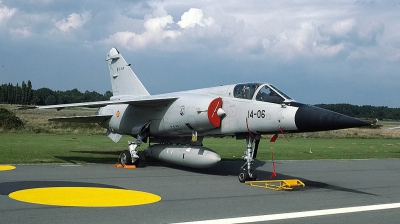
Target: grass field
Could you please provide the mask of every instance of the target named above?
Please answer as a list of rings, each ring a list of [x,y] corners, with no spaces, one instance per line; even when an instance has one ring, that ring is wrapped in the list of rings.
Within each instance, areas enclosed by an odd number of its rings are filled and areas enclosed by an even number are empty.
[[[119,155],[120,151],[127,149],[127,141],[133,138],[123,137],[119,143],[112,142],[108,137],[99,135],[65,134],[57,135],[49,134],[4,133],[0,135],[0,164],[43,163],[116,163]],[[261,160],[270,160],[273,151],[276,160],[302,160],[325,159],[356,159],[379,158],[400,158],[400,140],[396,139],[325,139],[303,138],[291,138],[288,143],[284,138],[280,138],[274,143],[270,143],[267,139],[263,139],[260,144],[257,158]],[[224,160],[235,160],[240,159],[246,147],[245,141],[232,138],[205,138],[203,145],[218,152]],[[142,150],[146,147],[146,143],[139,148]],[[310,155],[310,147],[313,153]]]
[[[121,151],[127,149],[127,140],[133,141],[131,137],[123,137],[119,143],[114,143],[104,135],[105,130],[96,124],[76,124],[47,122],[48,118],[65,116],[86,115],[94,114],[96,109],[75,109],[58,111],[52,110],[15,110],[16,106],[4,105],[24,121],[25,129],[6,131],[0,129],[0,164],[41,163],[115,163]],[[274,143],[269,142],[270,136],[264,136],[260,144],[257,159],[264,160],[270,160],[272,151],[277,160],[338,159],[396,158],[400,158],[400,129],[392,130],[386,130],[390,127],[400,126],[400,122],[394,121],[382,121],[383,127],[375,129],[365,128],[359,128],[322,132],[298,134],[288,134],[289,142],[281,137]],[[233,138],[204,138],[204,146],[212,149],[219,153],[224,160],[240,159],[246,147],[245,140],[237,140]],[[138,150],[143,150],[147,144],[143,144]],[[310,147],[313,153],[310,155]]]

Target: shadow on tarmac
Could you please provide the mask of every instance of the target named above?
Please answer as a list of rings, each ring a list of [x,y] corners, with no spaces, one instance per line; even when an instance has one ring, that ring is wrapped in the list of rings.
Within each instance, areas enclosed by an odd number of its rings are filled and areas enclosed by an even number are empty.
[[[245,163],[241,160],[235,161],[222,161],[213,167],[205,169],[200,169],[190,168],[163,162],[149,158],[140,162],[138,168],[144,168],[147,166],[152,166],[159,167],[157,166],[168,167],[174,169],[197,173],[208,174],[206,175],[229,176],[235,176],[239,175],[240,167]],[[89,163],[112,164],[117,163],[120,152],[118,151],[70,151],[72,152],[93,155],[110,155],[110,157],[99,158],[91,156],[71,156],[69,157],[55,156],[55,158],[71,163]],[[306,188],[298,189],[308,191],[306,190],[320,189],[340,191],[351,193],[370,195],[377,196],[377,195],[353,189],[333,185],[326,183],[310,180],[305,178],[292,176],[279,173],[276,173],[276,177],[271,180],[288,179],[300,179],[306,186]],[[260,161],[256,160],[253,165],[258,180],[270,180],[272,172],[256,169],[268,163],[265,161]]]
[[[302,181],[306,186],[305,188],[298,188],[295,190],[303,191],[307,191],[311,190],[320,189],[338,191],[359,194],[378,196],[378,195],[373,194],[349,188],[342,187],[321,182],[311,180],[297,176],[292,176],[279,173],[276,173],[276,177],[270,179],[272,172],[261,170],[257,170],[257,167],[260,167],[267,163],[266,161],[255,161],[253,166],[257,175],[257,180],[277,180],[294,179],[298,179]],[[155,166],[164,166],[175,169],[184,170],[190,172],[200,173],[204,174],[222,176],[236,176],[239,174],[240,168],[244,163],[241,161],[223,161],[213,167],[206,169],[197,169],[168,164],[166,163],[158,164]],[[154,166],[151,162],[147,163],[148,166]]]

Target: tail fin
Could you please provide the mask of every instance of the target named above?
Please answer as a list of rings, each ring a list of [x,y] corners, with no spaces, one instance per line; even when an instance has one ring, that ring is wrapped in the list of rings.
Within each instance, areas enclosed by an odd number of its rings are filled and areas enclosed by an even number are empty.
[[[112,48],[107,55],[106,61],[108,61],[111,83],[113,92],[113,96],[130,95],[137,96],[144,95],[150,95],[149,93],[138,78],[130,67],[130,64],[128,64],[116,48]]]

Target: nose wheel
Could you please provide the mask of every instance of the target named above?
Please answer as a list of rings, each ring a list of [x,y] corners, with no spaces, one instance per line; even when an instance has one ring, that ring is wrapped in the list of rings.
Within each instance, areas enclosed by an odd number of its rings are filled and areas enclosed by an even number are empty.
[[[255,180],[257,179],[257,175],[251,171],[250,172],[246,171],[248,170],[242,169],[243,170],[239,173],[238,178],[241,183],[243,183],[247,181]]]

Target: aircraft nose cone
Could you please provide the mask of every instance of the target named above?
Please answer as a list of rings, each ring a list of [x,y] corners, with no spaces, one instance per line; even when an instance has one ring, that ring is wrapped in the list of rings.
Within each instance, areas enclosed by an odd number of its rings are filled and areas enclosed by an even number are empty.
[[[306,105],[301,105],[297,111],[295,117],[295,122],[297,127],[299,131],[306,132],[321,131],[342,129],[365,126],[369,126],[370,124],[366,122],[356,119],[352,117],[317,107]]]

